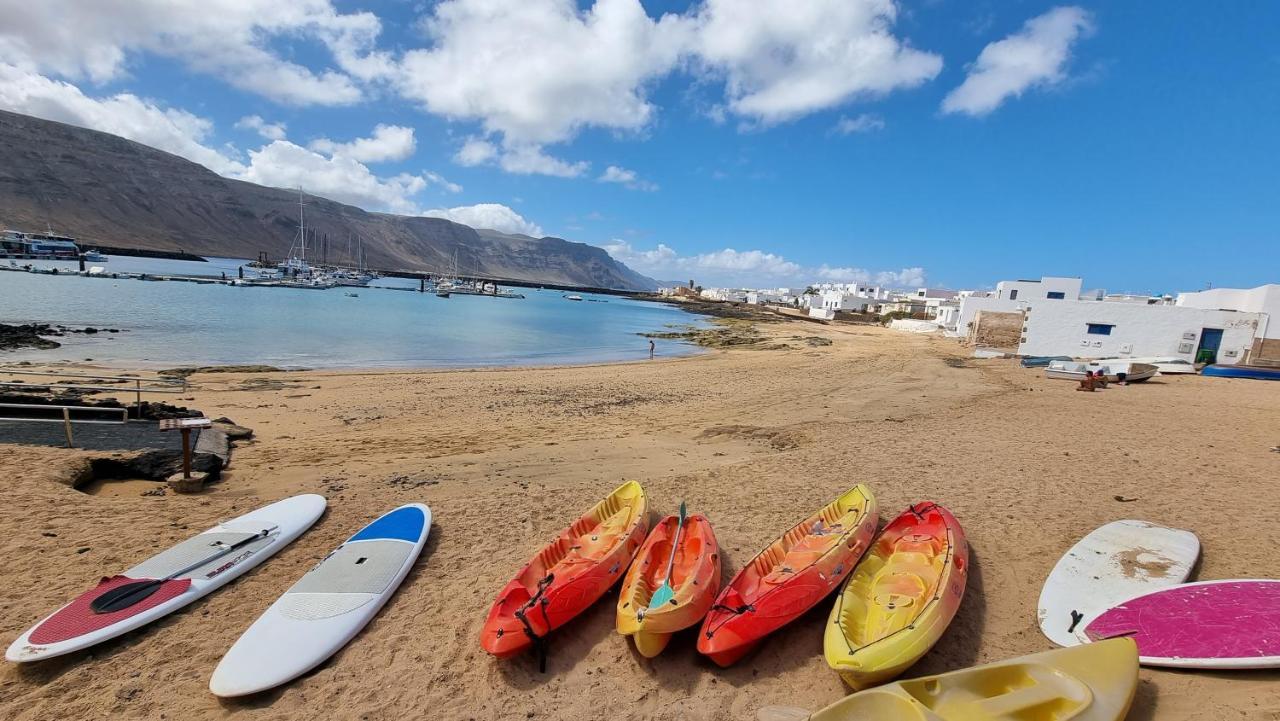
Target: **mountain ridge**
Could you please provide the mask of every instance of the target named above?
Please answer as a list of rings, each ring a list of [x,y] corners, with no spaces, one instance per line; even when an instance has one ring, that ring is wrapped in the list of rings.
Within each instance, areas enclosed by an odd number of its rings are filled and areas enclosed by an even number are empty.
[[[185,158],[107,133],[0,110],[0,220],[12,227],[36,230],[50,225],[58,232],[78,237],[86,244],[143,250],[178,251],[209,256],[256,258],[261,251],[276,259],[284,258],[297,235],[299,191],[258,185],[221,176]],[[540,238],[477,229],[441,218],[373,212],[304,192],[307,228],[328,241],[329,261],[348,262],[348,239],[360,237],[369,267],[398,271],[443,273],[452,270],[455,254],[461,275],[560,285],[627,290],[654,290],[658,284],[614,259],[601,248],[552,236]]]

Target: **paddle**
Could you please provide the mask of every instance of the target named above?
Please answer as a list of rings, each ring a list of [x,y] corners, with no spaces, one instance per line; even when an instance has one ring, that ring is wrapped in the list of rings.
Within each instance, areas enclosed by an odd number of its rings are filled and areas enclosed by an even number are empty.
[[[651,598],[649,609],[655,609],[671,601],[674,597],[674,590],[671,583],[671,579],[676,555],[678,551],[680,539],[686,517],[686,504],[682,501],[679,512],[679,520],[664,581]]]
[[[166,578],[132,582],[111,590],[94,599],[90,604],[90,609],[97,614],[111,613],[132,606],[154,594],[163,584],[222,557],[243,546],[267,536],[275,527],[264,530],[228,546],[223,546],[215,553],[169,575]]]

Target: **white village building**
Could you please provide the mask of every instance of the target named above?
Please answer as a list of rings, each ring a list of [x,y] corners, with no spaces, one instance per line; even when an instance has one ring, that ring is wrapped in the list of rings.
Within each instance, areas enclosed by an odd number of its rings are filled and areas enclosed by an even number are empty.
[[[1026,309],[1032,300],[1077,300],[1081,294],[1082,279],[1076,278],[1046,276],[1037,281],[1031,280],[1000,281],[994,293],[962,291],[959,295],[961,299],[958,310],[946,314],[947,322],[938,321],[945,333],[952,337],[968,337],[973,322],[980,311],[987,311],[999,313],[1018,312]]]
[[[1016,353],[1026,356],[1068,356],[1080,358],[1147,357],[1173,357],[1196,361],[1236,364],[1245,360],[1254,344],[1255,337],[1266,328],[1267,314],[1144,303],[1042,299],[1029,302],[1025,312],[1023,331]]]
[[[1250,289],[1237,289],[1221,288],[1195,292],[1181,293],[1177,296],[1176,305],[1180,307],[1208,309],[1222,309],[1266,314],[1266,318],[1256,337],[1248,360],[1250,364],[1280,366],[1280,284],[1269,284]]]

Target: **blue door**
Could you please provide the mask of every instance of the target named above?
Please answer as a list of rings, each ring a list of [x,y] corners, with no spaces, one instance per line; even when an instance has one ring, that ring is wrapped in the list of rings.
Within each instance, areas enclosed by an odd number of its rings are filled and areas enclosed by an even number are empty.
[[[1203,328],[1198,349],[1196,355],[1196,363],[1216,363],[1218,352],[1221,344],[1223,333],[1222,329]]]

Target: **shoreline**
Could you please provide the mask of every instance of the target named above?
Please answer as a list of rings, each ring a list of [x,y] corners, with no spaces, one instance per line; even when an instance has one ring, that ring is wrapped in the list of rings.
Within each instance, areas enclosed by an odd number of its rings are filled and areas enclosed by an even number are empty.
[[[89,585],[219,521],[296,493],[321,493],[330,507],[317,525],[258,569],[179,613],[90,651],[31,667],[0,666],[0,701],[19,720],[74,718],[305,719],[326,707],[335,718],[404,718],[434,707],[447,718],[594,718],[607,707],[620,719],[741,721],[767,705],[820,708],[850,692],[821,657],[829,601],[778,632],[737,665],[722,670],[695,652],[695,631],[678,632],[660,658],[643,660],[614,629],[616,589],[552,637],[546,674],[531,655],[500,661],[480,651],[477,634],[496,592],[539,547],[625,479],[641,481],[654,520],[683,502],[712,520],[727,578],[788,527],[851,486],[866,482],[878,498],[882,523],[917,500],[941,502],[961,520],[972,550],[968,589],[955,620],[932,651],[906,675],[916,677],[1049,649],[1034,616],[1039,587],[1058,558],[1084,534],[1110,520],[1137,518],[1193,530],[1204,544],[1197,578],[1276,577],[1272,523],[1238,508],[1278,503],[1274,428],[1280,427],[1280,384],[1178,376],[1087,394],[1005,359],[971,359],[952,341],[871,327],[805,325],[805,332],[832,342],[773,351],[720,350],[670,363],[636,362],[550,368],[205,373],[193,375],[182,404],[254,429],[254,440],[236,448],[221,480],[197,495],[145,495],[127,483],[87,496],[57,480],[84,451],[0,443],[0,533],[11,558],[0,591],[0,636],[12,637]],[[422,556],[390,603],[348,647],[319,669],[269,694],[242,701],[217,701],[206,687],[219,658],[262,610],[352,532],[387,510],[407,502],[428,503],[437,523]],[[1232,718],[1265,719],[1274,711],[1274,670],[1200,674],[1143,668],[1133,718],[1191,721],[1211,707]],[[788,343],[798,326],[762,324],[766,343]],[[1160,429],[1135,441],[1133,428],[1150,428],[1155,417]]]

